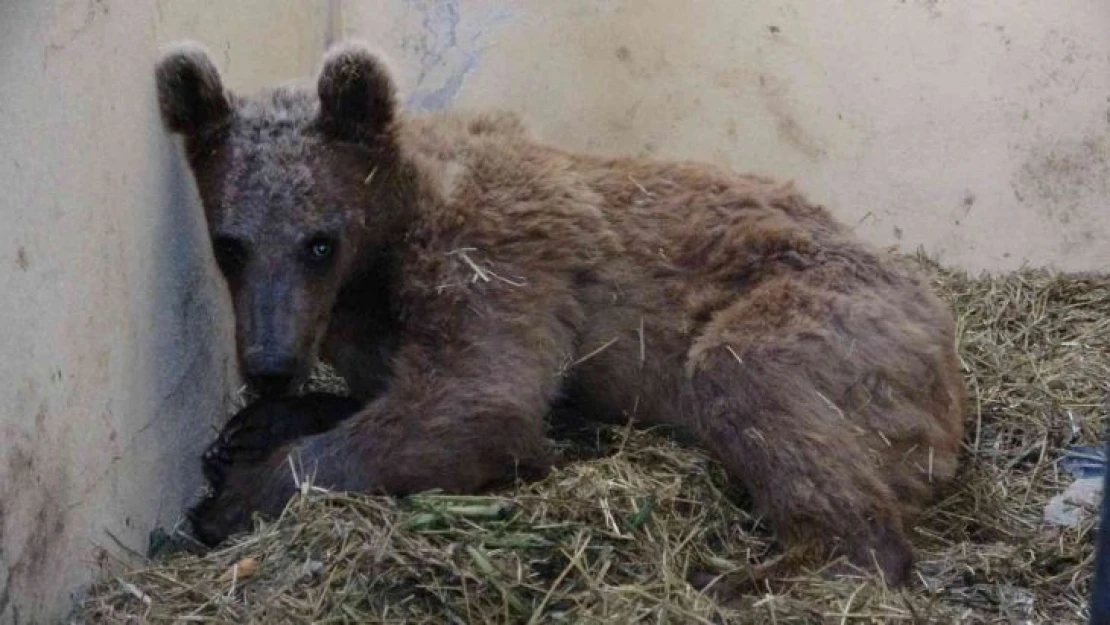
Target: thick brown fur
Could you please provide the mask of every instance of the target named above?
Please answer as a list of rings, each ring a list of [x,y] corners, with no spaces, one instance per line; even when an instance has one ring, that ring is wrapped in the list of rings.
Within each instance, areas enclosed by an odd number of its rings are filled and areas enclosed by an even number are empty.
[[[294,490],[287,455],[292,455],[326,488],[402,494],[434,488],[469,493],[516,474],[543,472],[550,465],[542,421],[555,400],[566,396],[588,414],[674,424],[692,432],[748,490],[789,551],[845,556],[858,566],[877,567],[892,585],[906,582],[913,558],[905,533],[919,510],[955,474],[963,424],[964,388],[956,355],[953,317],[916,274],[867,246],[788,185],[696,164],[570,154],[535,141],[513,115],[408,115],[397,109],[388,72],[374,54],[354,42],[328,53],[316,92],[279,89],[248,99],[226,96],[207,79],[200,93],[171,80],[160,89],[170,128],[186,131],[186,144],[215,241],[238,248],[222,262],[236,305],[242,366],[274,392],[283,392],[304,375],[320,349],[370,402],[337,428],[278,450],[264,463],[236,469],[198,523],[217,537],[248,528],[251,511],[276,514]],[[297,250],[322,236],[334,244],[328,263],[312,265]],[[220,108],[205,93],[229,97],[231,111],[197,128],[187,123]],[[187,68],[197,57],[169,52],[160,68]]]

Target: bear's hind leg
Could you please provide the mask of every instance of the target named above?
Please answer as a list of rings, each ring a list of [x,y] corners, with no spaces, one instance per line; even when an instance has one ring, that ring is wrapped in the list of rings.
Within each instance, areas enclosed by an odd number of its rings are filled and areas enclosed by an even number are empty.
[[[882,474],[882,451],[870,449],[869,441],[880,441],[846,416],[808,375],[813,360],[806,357],[806,341],[790,337],[750,342],[745,350],[724,343],[704,350],[689,368],[697,431],[705,446],[724,464],[729,474],[746,486],[759,512],[765,515],[787,552],[787,563],[795,562],[797,553],[806,558],[844,556],[856,567],[879,571],[888,585],[906,584],[912,567],[912,551],[904,533],[901,505]]]

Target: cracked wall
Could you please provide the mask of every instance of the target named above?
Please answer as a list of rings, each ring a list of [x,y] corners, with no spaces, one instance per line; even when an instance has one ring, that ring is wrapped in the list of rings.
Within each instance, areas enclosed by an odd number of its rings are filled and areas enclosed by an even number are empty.
[[[942,0],[888,0],[858,4],[814,1],[654,0],[394,0],[374,3],[342,1],[342,31],[381,46],[401,73],[407,104],[416,109],[501,106],[524,112],[541,136],[571,149],[690,158],[794,180],[873,242],[913,251],[919,247],[969,269],[1008,270],[1027,264],[1073,270],[1110,270],[1110,37],[1110,5],[1104,0],[957,2]]]
[[[251,87],[312,72],[324,47],[329,24],[326,10],[300,2],[267,0],[234,3],[188,0],[143,3],[102,0],[0,2],[0,255],[0,351],[5,357],[0,363],[0,624],[59,622],[71,605],[71,599],[106,557],[126,557],[128,549],[145,554],[151,529],[173,525],[200,485],[198,454],[222,418],[234,378],[230,307],[218,283],[193,185],[175,142],[161,129],[154,95],[153,70],[159,43],[185,35],[202,39],[214,50],[232,85]],[[282,45],[259,45],[260,29]]]

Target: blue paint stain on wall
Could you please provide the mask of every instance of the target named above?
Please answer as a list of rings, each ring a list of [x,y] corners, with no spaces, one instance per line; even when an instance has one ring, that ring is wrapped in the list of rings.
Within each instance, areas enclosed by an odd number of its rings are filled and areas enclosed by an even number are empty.
[[[484,39],[493,28],[510,19],[511,13],[505,8],[477,19],[472,33],[460,34],[460,0],[404,0],[409,9],[421,15],[422,31],[405,37],[401,47],[418,58],[419,70],[415,86],[406,103],[409,109],[419,111],[442,110],[455,102],[468,75],[480,65],[484,48]]]

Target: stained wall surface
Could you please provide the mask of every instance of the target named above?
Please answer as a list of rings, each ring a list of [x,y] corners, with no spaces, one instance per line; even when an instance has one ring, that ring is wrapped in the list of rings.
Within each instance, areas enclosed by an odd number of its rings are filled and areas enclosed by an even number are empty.
[[[150,530],[172,526],[200,486],[198,454],[222,416],[234,382],[228,302],[215,273],[195,192],[177,145],[160,127],[151,75],[160,42],[181,36],[197,36],[214,49],[231,83],[249,86],[310,72],[324,46],[328,27],[326,5],[272,0],[230,3],[192,0],[153,2],[5,0],[0,1],[0,282],[0,516],[0,624],[58,622],[105,553],[146,552]],[[281,46],[258,45],[266,33],[281,40]]]
[[[877,244],[924,250],[971,269],[1008,270],[1026,263],[1075,270],[1110,269],[1110,41],[1110,4],[1103,0],[970,0],[870,0],[861,2],[721,0],[467,0],[346,1],[342,3],[343,32],[369,40],[389,54],[406,79],[410,106],[432,109],[450,105],[510,107],[525,112],[542,136],[566,147],[610,153],[644,153],[673,158],[691,158],[790,179]]]

